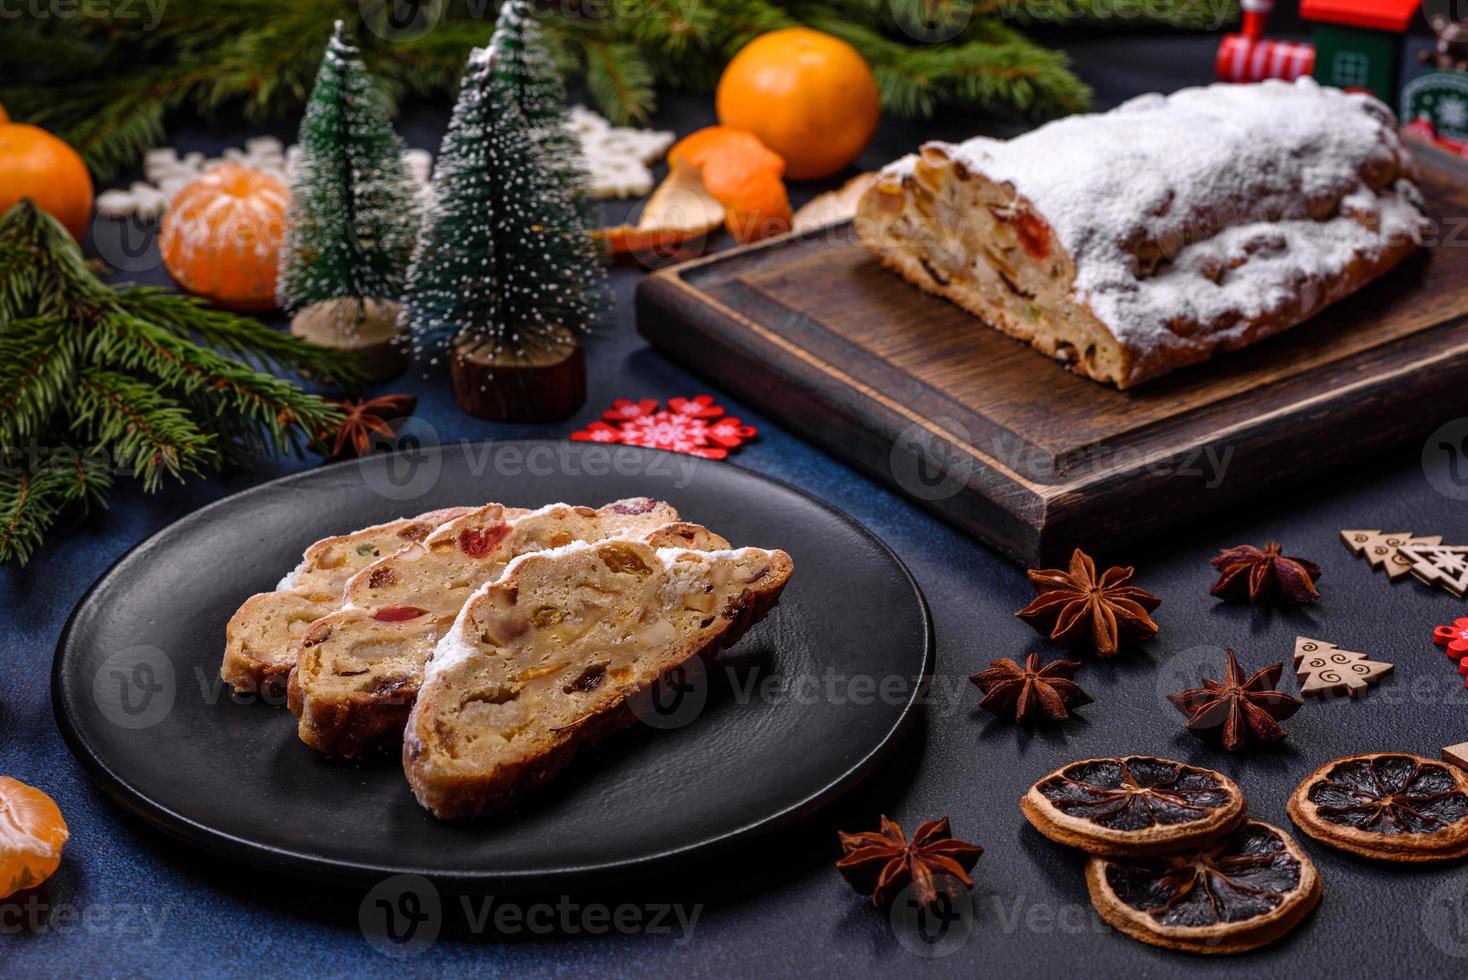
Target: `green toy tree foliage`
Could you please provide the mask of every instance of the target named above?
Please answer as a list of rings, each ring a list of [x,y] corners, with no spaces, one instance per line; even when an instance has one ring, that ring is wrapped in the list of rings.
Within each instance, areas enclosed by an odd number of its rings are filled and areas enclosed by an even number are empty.
[[[403,158],[404,144],[392,128],[387,109],[355,47],[349,43],[339,20],[327,47],[299,132],[300,155],[295,165],[277,290],[282,305],[289,311],[332,298],[397,300],[401,294],[405,269],[412,252],[418,221],[418,189]]]
[[[593,241],[586,232],[576,201],[577,186],[567,183],[562,165],[547,159],[531,137],[532,129],[517,105],[512,84],[493,57],[491,48],[473,54],[435,167],[432,204],[427,211],[403,300],[416,349],[432,358],[466,341],[493,354],[518,358],[563,347],[569,336],[586,328],[598,306],[594,295],[602,276]]]

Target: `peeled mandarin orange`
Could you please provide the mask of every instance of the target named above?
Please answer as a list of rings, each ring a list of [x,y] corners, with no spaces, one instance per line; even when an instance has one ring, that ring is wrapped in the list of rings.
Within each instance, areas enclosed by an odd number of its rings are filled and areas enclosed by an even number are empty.
[[[70,835],[58,806],[46,793],[8,776],[0,776],[0,900],[21,890],[39,885],[52,875],[59,866],[63,847]]]
[[[59,220],[77,241],[81,242],[85,236],[93,206],[93,184],[85,164],[77,153],[62,140],[36,126],[0,121],[0,215],[24,198],[29,198],[40,208]]]
[[[279,253],[284,234],[289,189],[281,180],[269,174],[230,162],[215,168],[184,188],[174,199],[164,217],[159,242],[164,265],[181,288],[226,309],[249,312],[276,308],[275,288]]]
[[[716,110],[721,124],[754,133],[764,144],[784,159],[788,179],[826,178],[849,165],[875,133],[881,104],[875,79],[865,60],[852,46],[836,37],[806,28],[789,28],[759,36],[740,50],[725,69],[716,92]]]
[[[785,161],[749,132],[725,126],[713,126],[697,131],[675,144],[668,152],[669,170],[676,172],[683,168],[697,168],[708,193],[725,207],[725,226],[741,244],[790,230],[792,214],[782,176]]]

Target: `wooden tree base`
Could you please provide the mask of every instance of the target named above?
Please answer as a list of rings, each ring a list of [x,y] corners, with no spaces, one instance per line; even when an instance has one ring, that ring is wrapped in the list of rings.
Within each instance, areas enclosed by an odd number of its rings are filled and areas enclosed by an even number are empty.
[[[386,381],[403,373],[412,355],[398,327],[399,304],[393,302],[342,298],[315,303],[301,310],[291,321],[290,329],[292,334],[315,344],[352,353],[371,381]]]
[[[561,349],[524,358],[503,353],[498,357],[492,356],[487,348],[467,344],[458,346],[451,361],[451,381],[457,404],[468,414],[496,421],[519,422],[545,422],[566,419],[583,405],[586,395],[585,357],[580,344],[571,339]]]

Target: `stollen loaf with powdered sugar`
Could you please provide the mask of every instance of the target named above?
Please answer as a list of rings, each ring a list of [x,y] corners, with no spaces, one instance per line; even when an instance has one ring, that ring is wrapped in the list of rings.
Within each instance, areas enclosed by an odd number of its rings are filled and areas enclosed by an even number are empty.
[[[959,144],[935,142],[887,167],[859,202],[855,224],[862,241],[885,265],[1090,378],[1125,388],[1284,331],[1384,274],[1420,248],[1429,229],[1412,162],[1387,107],[1369,95],[1324,88],[1309,79],[1248,85],[1222,84],[1136,98],[1107,113],[1066,118],[1009,141],[978,137]]]

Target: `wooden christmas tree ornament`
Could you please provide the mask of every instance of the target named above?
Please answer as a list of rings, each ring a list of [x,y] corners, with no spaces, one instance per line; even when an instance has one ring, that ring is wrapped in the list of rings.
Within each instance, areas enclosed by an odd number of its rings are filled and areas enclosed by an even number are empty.
[[[293,335],[321,346],[351,353],[371,380],[382,381],[396,377],[404,371],[411,356],[409,346],[397,326],[401,307],[396,302],[351,298],[336,298],[314,303],[301,310],[291,321],[290,330]]]
[[[1394,581],[1412,571],[1412,563],[1400,554],[1398,549],[1404,546],[1419,547],[1437,546],[1442,541],[1440,536],[1414,537],[1411,532],[1384,533],[1378,530],[1341,530],[1342,541],[1353,553],[1367,559],[1373,569],[1385,568],[1390,579]]]
[[[1294,654],[1294,663],[1300,682],[1300,694],[1304,697],[1323,698],[1347,694],[1354,698],[1393,672],[1394,664],[1369,660],[1366,654],[1342,650],[1335,645],[1297,635]]]
[[[1439,587],[1460,598],[1468,594],[1468,547],[1432,545],[1426,546],[1404,545],[1399,548],[1400,556],[1409,563],[1412,574],[1425,584]]]
[[[1443,760],[1468,771],[1468,742],[1443,748],[1442,753]]]
[[[451,362],[451,382],[457,404],[468,414],[496,421],[517,422],[544,422],[565,419],[580,409],[586,398],[586,376],[585,357],[581,346],[569,332],[559,346],[541,346],[517,352],[502,350],[496,354],[491,343],[466,340],[456,344]]]

